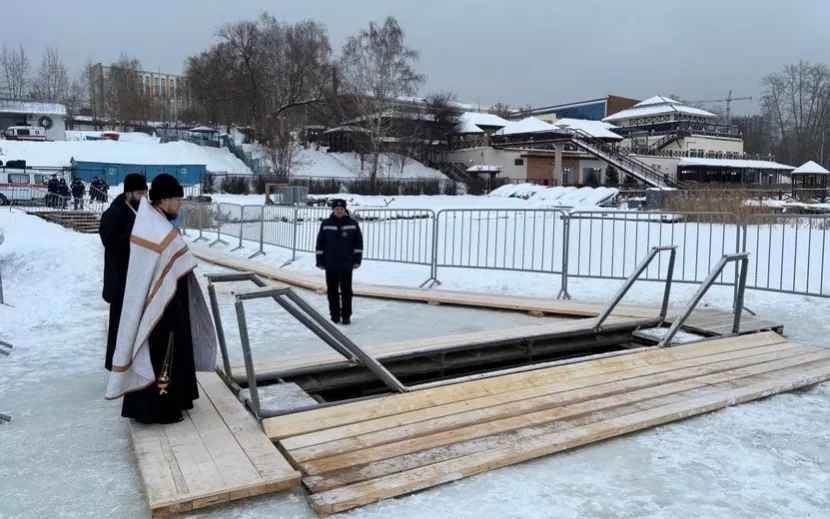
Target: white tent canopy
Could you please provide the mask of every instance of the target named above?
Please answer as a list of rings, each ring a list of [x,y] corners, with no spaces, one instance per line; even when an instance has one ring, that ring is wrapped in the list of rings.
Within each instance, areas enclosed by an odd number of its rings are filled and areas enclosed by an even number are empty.
[[[819,175],[830,175],[830,171],[813,161],[808,161],[808,162],[797,168],[790,174],[795,175],[806,175],[810,174]]]

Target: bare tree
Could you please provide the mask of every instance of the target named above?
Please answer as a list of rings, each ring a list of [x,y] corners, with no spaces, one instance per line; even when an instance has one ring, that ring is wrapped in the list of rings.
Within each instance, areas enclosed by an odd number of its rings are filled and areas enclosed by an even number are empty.
[[[0,93],[12,99],[20,99],[25,97],[29,94],[28,90],[30,81],[29,75],[30,71],[30,63],[25,47],[21,44],[17,50],[9,48],[4,44],[0,53]]]
[[[42,55],[40,67],[33,81],[31,97],[36,100],[51,101],[60,101],[65,99],[68,94],[70,86],[70,82],[68,69],[62,60],[56,47],[48,46]]]
[[[84,72],[82,71],[77,77],[73,79],[69,86],[67,93],[61,100],[65,106],[67,111],[67,115],[71,121],[78,116],[81,110],[89,100],[86,81],[84,79]]]
[[[303,122],[305,110],[331,96],[331,49],[325,27],[317,22],[305,21],[293,24],[282,22],[266,13],[256,21],[244,21],[223,25],[217,32],[218,42],[206,51],[187,59],[188,93],[191,98],[194,113],[201,115],[206,120],[229,125],[233,123],[253,126],[259,142],[276,144],[277,148],[271,151],[282,153],[285,131],[297,131]]]
[[[382,145],[400,119],[400,108],[405,98],[414,96],[424,81],[424,76],[415,72],[414,65],[420,54],[406,45],[404,32],[395,17],[387,17],[382,24],[372,22],[357,34],[348,38],[343,46],[339,69],[339,75],[344,91],[352,96],[361,116],[361,124],[365,127],[372,158],[371,163],[370,182],[376,186]]]
[[[798,164],[814,159],[825,163],[828,159],[826,149],[830,144],[827,140],[830,123],[830,67],[824,64],[817,64],[806,61],[801,61],[784,67],[782,71],[768,75],[762,82],[764,89],[762,100],[763,113],[772,121],[773,138],[778,150],[776,154],[791,163]]]
[[[499,102],[492,106],[488,109],[488,113],[496,115],[505,119],[509,118],[512,114],[512,109],[510,105],[505,103]]]
[[[150,120],[152,109],[151,99],[156,95],[157,91],[153,89],[154,85],[143,85],[141,79],[141,63],[135,58],[131,58],[123,54],[118,62],[111,64],[107,71],[104,81],[104,92],[108,114],[111,122],[117,122],[122,126],[130,124],[143,124]]]
[[[427,140],[426,144],[422,150],[424,158],[431,162],[443,162],[432,152],[437,149],[445,149],[450,135],[454,133],[461,121],[462,111],[459,107],[456,96],[451,92],[440,92],[427,95],[423,106],[424,116],[422,120],[423,128],[420,133]]]

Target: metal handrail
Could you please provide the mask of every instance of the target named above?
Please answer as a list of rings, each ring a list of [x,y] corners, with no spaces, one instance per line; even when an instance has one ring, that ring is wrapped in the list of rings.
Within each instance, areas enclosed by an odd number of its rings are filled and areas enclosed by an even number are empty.
[[[734,298],[734,317],[732,330],[730,336],[739,335],[740,327],[749,261],[749,252],[744,252],[732,254],[726,254],[719,261],[674,321],[666,334],[657,346],[663,348],[669,345],[676,334],[695,309],[706,293],[729,262],[740,262],[740,276],[735,279],[736,287]]]
[[[647,268],[656,256],[662,252],[670,252],[670,255],[663,299],[659,316],[661,320],[665,320],[667,314],[677,247],[676,245],[654,246],[629,276],[599,316],[598,316],[593,328],[595,331],[599,331],[602,325],[630,289],[634,283]]]
[[[286,414],[284,412],[262,408],[260,403],[257,380],[244,308],[244,300],[272,298],[291,315],[341,355],[351,364],[362,364],[379,378],[390,389],[399,393],[411,391],[403,384],[377,360],[354,343],[290,288],[272,287],[252,272],[224,274],[207,274],[209,294],[226,380],[247,385],[250,393],[250,398],[246,403],[258,419]],[[213,284],[217,282],[236,282],[248,280],[255,284],[256,289],[236,293],[235,306],[246,373],[241,377],[235,376],[232,372],[216,294]]]
[[[10,343],[0,340],[0,354],[6,356],[10,355],[11,351],[10,350],[14,347]],[[10,422],[12,418],[8,415],[0,412],[0,423],[5,422]]]

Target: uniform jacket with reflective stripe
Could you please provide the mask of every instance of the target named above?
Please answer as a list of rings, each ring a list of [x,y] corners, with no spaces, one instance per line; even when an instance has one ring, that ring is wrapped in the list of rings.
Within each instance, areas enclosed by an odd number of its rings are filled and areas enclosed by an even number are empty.
[[[333,215],[322,222],[317,238],[316,253],[316,265],[330,271],[351,271],[354,265],[360,265],[362,261],[363,237],[359,226],[356,221],[347,215],[342,218],[338,218]]]

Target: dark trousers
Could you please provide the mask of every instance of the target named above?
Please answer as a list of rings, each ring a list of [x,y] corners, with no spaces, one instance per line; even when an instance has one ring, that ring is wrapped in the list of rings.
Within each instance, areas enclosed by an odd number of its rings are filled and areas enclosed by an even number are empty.
[[[353,270],[343,271],[334,271],[326,270],[326,275],[327,293],[331,318],[350,318],[352,313],[352,300],[353,296],[352,287]]]
[[[109,371],[111,371],[113,358],[117,341],[118,331],[123,302],[119,299],[110,303],[108,333],[105,362],[105,368]]]

